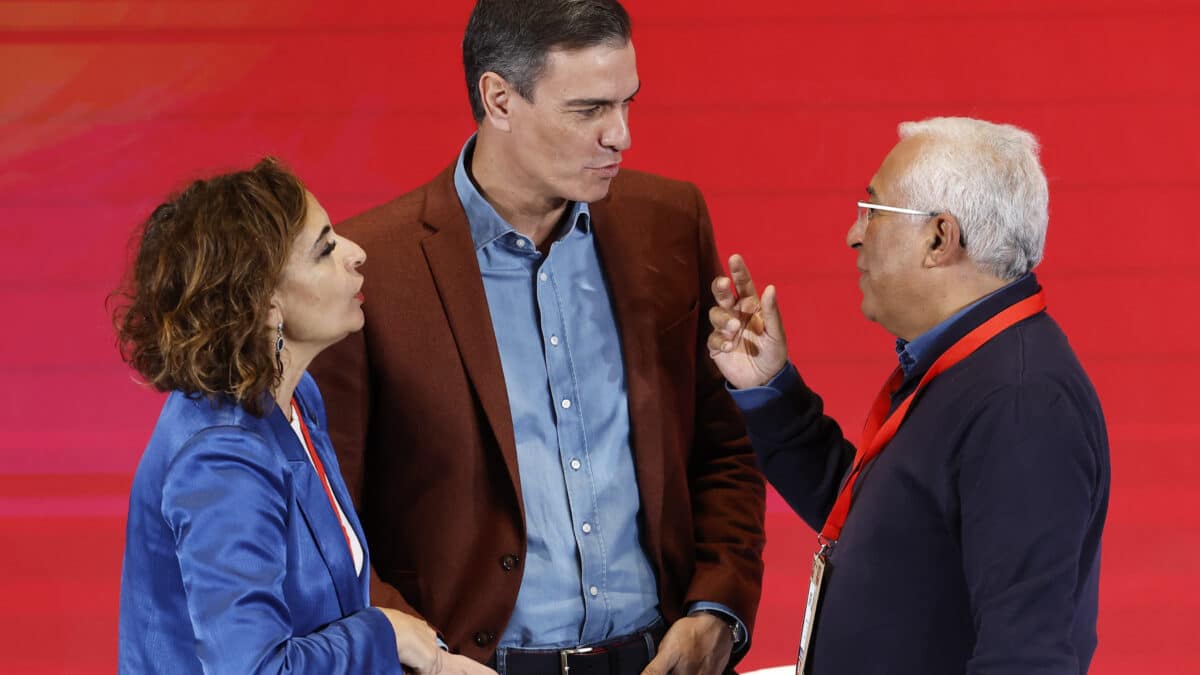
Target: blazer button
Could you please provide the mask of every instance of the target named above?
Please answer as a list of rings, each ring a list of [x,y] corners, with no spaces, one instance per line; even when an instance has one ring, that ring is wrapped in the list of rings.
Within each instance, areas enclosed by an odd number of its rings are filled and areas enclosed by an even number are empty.
[[[502,568],[506,571],[511,571],[517,567],[520,561],[519,556],[511,554],[502,557],[500,561]]]
[[[474,642],[481,647],[485,646],[495,639],[494,633],[486,631],[481,631],[474,634]]]

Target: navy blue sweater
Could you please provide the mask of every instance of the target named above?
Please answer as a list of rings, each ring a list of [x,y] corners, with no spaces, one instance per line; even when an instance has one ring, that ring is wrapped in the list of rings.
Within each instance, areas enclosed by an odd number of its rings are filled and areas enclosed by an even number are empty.
[[[1109,452],[1103,415],[1096,393],[1058,325],[1044,312],[1011,327],[930,383],[918,396],[895,437],[859,479],[846,525],[832,555],[810,655],[814,675],[957,675],[970,674],[1073,675],[1086,672],[1095,648],[1101,534],[1107,509],[1110,475]],[[822,527],[856,451],[834,420],[823,414],[823,403],[790,366],[771,383],[771,394],[738,397],[764,474],[792,507],[815,531]],[[959,338],[1012,303],[1037,292],[1039,285],[1032,275],[990,297],[952,323],[911,370],[893,400],[893,407],[907,395],[936,358]]]

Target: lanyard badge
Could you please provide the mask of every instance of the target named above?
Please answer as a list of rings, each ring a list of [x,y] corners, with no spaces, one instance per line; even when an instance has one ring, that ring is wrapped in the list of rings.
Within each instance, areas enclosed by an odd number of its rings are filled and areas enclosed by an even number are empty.
[[[824,585],[825,575],[828,565],[828,555],[831,548],[827,545],[822,545],[819,551],[814,554],[805,611],[797,657],[796,675],[805,675],[810,643],[815,622],[816,616]]]

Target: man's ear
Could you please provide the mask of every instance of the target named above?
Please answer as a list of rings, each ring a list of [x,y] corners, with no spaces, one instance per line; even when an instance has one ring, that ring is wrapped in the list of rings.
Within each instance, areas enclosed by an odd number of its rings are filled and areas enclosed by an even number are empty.
[[[946,212],[932,217],[926,225],[929,243],[925,258],[926,267],[933,267],[946,266],[966,257],[966,250],[960,223],[952,213]]]
[[[484,109],[484,120],[489,123],[498,130],[507,132],[511,130],[511,108],[515,98],[520,94],[502,77],[495,72],[489,71],[483,74],[477,84]]]

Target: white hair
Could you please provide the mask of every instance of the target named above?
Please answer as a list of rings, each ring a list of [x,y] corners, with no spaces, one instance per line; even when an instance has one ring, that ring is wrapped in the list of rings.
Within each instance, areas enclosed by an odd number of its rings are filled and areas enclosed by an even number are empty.
[[[907,207],[931,211],[948,211],[958,219],[969,257],[987,271],[1005,280],[1012,280],[1032,270],[1042,259],[1048,222],[1048,185],[1038,158],[1039,145],[1034,135],[1018,127],[969,118],[940,117],[917,122],[903,122],[898,128],[900,138],[922,137],[925,142],[898,186],[909,200]]]

